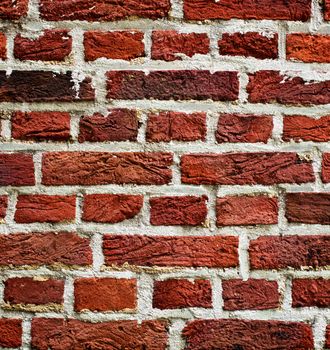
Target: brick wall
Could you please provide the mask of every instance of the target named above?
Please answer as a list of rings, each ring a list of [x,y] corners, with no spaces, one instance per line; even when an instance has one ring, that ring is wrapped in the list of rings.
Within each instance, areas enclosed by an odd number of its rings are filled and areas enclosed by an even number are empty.
[[[0,187],[0,347],[45,350],[99,349],[156,350],[259,350],[318,350],[330,348],[330,95],[330,0],[128,0],[1,0],[0,5]]]

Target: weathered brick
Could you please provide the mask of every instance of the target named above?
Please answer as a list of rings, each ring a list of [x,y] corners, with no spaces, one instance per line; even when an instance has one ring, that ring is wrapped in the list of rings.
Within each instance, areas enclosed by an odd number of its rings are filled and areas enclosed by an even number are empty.
[[[217,225],[219,226],[234,225],[232,226],[241,225],[259,225],[276,224],[278,221],[278,205],[277,198],[273,198],[263,195],[256,196],[229,196],[221,198],[217,198],[216,206],[217,216]]]
[[[34,166],[32,154],[16,153],[10,153],[6,154],[4,153],[0,153],[0,186],[27,186],[35,184],[34,170]]]
[[[203,33],[190,33],[186,34],[171,30],[165,31],[153,31],[152,35],[152,39],[151,58],[157,60],[173,61],[178,60],[182,60],[182,57],[192,57],[197,54],[204,55],[208,54],[209,52],[210,41],[207,34]]]
[[[15,221],[19,223],[48,222],[52,223],[61,222],[69,222],[75,220],[76,200],[75,196],[58,196],[44,195],[19,195],[17,201],[15,215]]]
[[[307,278],[302,279],[294,279],[292,283],[292,306],[296,308],[299,307],[312,307],[314,306],[324,308],[330,306],[330,280],[323,279],[321,278],[317,279]]]
[[[63,61],[70,55],[72,48],[72,37],[69,35],[67,30],[46,30],[36,39],[32,39],[26,38],[19,34],[15,37],[14,42],[14,54],[15,58],[22,60],[30,60],[53,61]]]
[[[37,350],[47,350],[50,348],[53,350],[67,350],[87,348],[96,349],[134,349],[157,350],[166,350],[168,341],[167,338],[167,325],[166,321],[144,321],[140,324],[135,321],[115,321],[99,323],[89,323],[71,319],[34,318],[32,322],[32,347]]]
[[[4,284],[5,285],[4,294],[4,301],[12,306],[19,304],[27,305],[28,304],[36,305],[59,304],[63,304],[64,284],[64,280],[46,279],[24,277],[22,278],[11,278],[6,280]]]
[[[143,41],[144,37],[142,32],[123,31],[109,32],[105,32],[92,31],[84,33],[85,61],[93,61],[99,58],[131,60],[136,58],[145,56],[144,45]]]
[[[198,320],[189,322],[183,330],[183,334],[186,341],[186,345],[185,350],[219,349],[237,349],[252,350],[275,349],[306,350],[310,350],[314,348],[312,330],[310,325],[296,322],[270,321],[249,320],[229,319],[221,319],[219,320]]]
[[[25,112],[17,111],[12,114],[12,136],[14,139],[34,141],[50,140],[59,141],[65,141],[70,139],[70,114],[66,112]]]
[[[207,280],[197,279],[192,282],[186,279],[170,279],[163,281],[154,281],[153,306],[154,308],[163,309],[175,309],[193,307],[212,308],[212,289],[210,281]]]
[[[278,56],[278,34],[273,34],[273,36],[268,36],[261,34],[257,32],[249,32],[245,33],[224,33],[221,38],[218,42],[219,50],[220,55],[235,56],[239,56],[252,57],[260,59],[276,59]]]
[[[73,80],[72,74],[71,72],[63,73],[57,73],[50,71],[14,71],[9,75],[7,75],[6,71],[0,71],[0,102],[49,102],[58,101],[62,102],[79,101],[90,101],[94,99],[95,92],[91,84],[91,78],[86,78],[82,81],[78,83],[79,89],[76,90],[76,86]]]
[[[242,185],[251,184],[258,184],[269,185],[279,183],[300,183],[313,182],[315,179],[311,163],[303,159],[300,159],[296,153],[290,153],[285,152],[281,153],[240,153],[218,154],[186,154],[181,157],[181,178],[183,183],[199,185],[200,184]]]
[[[246,281],[240,280],[222,280],[222,287],[223,290],[222,295],[224,302],[224,310],[258,310],[275,309],[280,306],[280,296],[278,290],[278,284],[274,281],[268,281],[264,279],[250,279]]]
[[[126,100],[147,99],[172,100],[203,100],[226,101],[237,101],[239,84],[238,79],[237,72],[217,72],[213,73],[205,70],[173,70],[171,71],[151,71],[148,75],[141,71],[112,71],[107,73],[108,80],[107,85],[108,92],[107,99],[122,99]]]
[[[325,142],[330,141],[330,116],[325,116],[317,119],[306,116],[293,115],[291,116],[285,116],[283,123],[283,140],[286,141],[294,140],[295,141],[302,141]]]
[[[191,237],[174,237],[131,235],[105,235],[103,245],[103,250],[105,257],[105,265],[121,266],[125,264],[149,267],[151,266],[170,267],[216,267],[221,268],[230,267],[234,267],[238,265],[238,241],[237,237],[230,236],[220,237],[197,236]]]
[[[17,348],[21,346],[22,344],[22,321],[18,319],[15,319],[4,318],[0,319],[0,346],[6,348]]]
[[[7,49],[6,47],[7,43],[7,39],[5,34],[4,33],[0,33],[0,58],[1,60],[5,60],[7,57]]]
[[[324,4],[323,2],[324,8],[324,18],[327,22],[328,21],[330,20],[330,0],[324,0]]]
[[[80,130],[78,138],[79,142],[96,142],[119,141],[136,141],[137,139],[139,125],[138,120],[137,111],[125,109],[113,109],[106,117],[99,113],[97,113],[91,116],[85,116],[81,118],[79,125]]]
[[[148,117],[146,136],[148,142],[159,142],[182,141],[195,141],[200,140],[205,141],[207,131],[206,120],[206,113],[191,113],[191,114],[176,112],[172,112],[162,112],[158,114],[150,113]]]
[[[285,216],[289,222],[294,222],[312,224],[330,224],[330,193],[286,193],[285,203],[286,211]]]
[[[1,195],[0,198],[0,220],[5,220],[4,219],[6,215],[8,202],[8,197],[4,195]],[[0,222],[1,224],[1,221]]]
[[[153,19],[167,17],[171,7],[170,4],[170,0],[126,0],[122,3],[105,1],[103,0],[41,0],[40,5],[40,10],[42,18],[51,21],[74,20],[101,21],[113,21],[125,19],[131,17],[149,18]]]
[[[327,104],[330,103],[330,81],[306,81],[302,78],[297,76],[293,77],[282,74],[278,71],[269,71],[260,71],[249,75],[249,81],[247,88],[249,102],[256,103],[273,103],[297,105]]]
[[[321,174],[322,180],[325,184],[326,183],[330,182],[330,153],[323,153],[322,163],[322,167]]]
[[[150,221],[152,225],[190,225],[195,226],[205,224],[207,213],[207,197],[205,196],[200,197],[190,196],[173,196],[171,197],[154,197],[150,199]]]
[[[137,305],[136,297],[137,291],[136,280],[107,278],[81,278],[74,281],[74,299],[75,297],[74,306],[76,311],[82,311],[86,310],[97,311],[118,311],[122,310],[126,311],[135,309]]]
[[[243,143],[247,142],[251,143],[260,142],[267,143],[272,136],[273,122],[271,116],[259,116],[248,114],[221,114],[218,123],[216,133],[216,138],[217,142],[222,143],[228,142],[237,143],[241,142]]]
[[[87,238],[82,238],[75,234],[63,232],[64,233],[28,233],[4,235],[0,235],[0,248],[2,253],[0,257],[0,266],[17,266],[28,265],[37,266],[48,265],[52,266],[65,265],[92,265],[92,252]]]
[[[301,33],[294,33],[292,34],[288,34],[286,38],[286,51],[287,59],[295,61],[300,61],[310,63],[314,62],[325,63],[330,63],[330,35],[313,35]]]
[[[172,154],[168,153],[122,153],[88,152],[55,152],[44,154],[42,164],[42,183],[46,185],[99,185],[112,183],[117,184],[142,184],[147,185],[156,184],[158,185],[170,183],[172,171],[169,167],[172,163]],[[95,164],[99,165],[95,173]]]
[[[330,237],[328,236],[317,235],[313,236],[303,236],[293,235],[291,236],[283,236],[279,237],[275,236],[264,236],[251,241],[249,251],[251,269],[282,269],[291,267],[297,269],[308,267],[313,268],[320,268],[330,266]]]
[[[17,20],[21,18],[22,17],[27,15],[28,7],[28,0],[14,0],[16,1],[8,0],[2,0],[0,6],[0,18],[10,20]]]
[[[133,218],[141,211],[143,204],[143,196],[139,195],[111,194],[93,194],[84,196],[82,220],[90,222],[116,223]]]
[[[217,1],[209,0],[184,0],[184,15],[187,20],[197,20],[220,19],[228,20],[233,18],[246,19],[255,19],[262,20],[266,19],[279,20],[308,21],[311,15],[311,0],[292,0],[288,1],[282,0],[244,0],[240,1],[226,0]]]

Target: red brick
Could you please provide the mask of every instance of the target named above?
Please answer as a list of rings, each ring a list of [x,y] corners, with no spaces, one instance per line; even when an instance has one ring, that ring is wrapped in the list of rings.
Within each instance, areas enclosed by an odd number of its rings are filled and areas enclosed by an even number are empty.
[[[12,153],[8,154],[0,153],[0,186],[25,186],[34,185],[35,183],[33,158],[31,154],[17,153]]]
[[[330,0],[324,0],[324,18],[327,22],[328,21],[330,20]]]
[[[69,222],[75,220],[76,200],[76,196],[67,196],[33,195],[19,195],[17,200],[15,216],[15,221],[19,223],[48,222],[52,223],[61,222]]]
[[[330,35],[313,35],[301,33],[295,33],[293,34],[288,34],[286,38],[286,52],[288,60],[296,61],[300,61],[310,63],[314,62],[325,63],[330,63]]]
[[[285,152],[281,153],[238,153],[216,154],[186,154],[181,157],[181,178],[183,183],[199,185],[200,184],[242,185],[255,184],[270,185],[280,183],[300,183],[313,182],[315,178],[313,173],[312,164],[304,159],[300,159],[296,153],[290,153]]]
[[[279,20],[308,21],[311,15],[311,0],[292,0],[288,1],[282,0],[243,0],[239,1],[227,0],[216,1],[210,0],[184,0],[184,15],[187,20],[197,20],[220,19],[228,20],[233,18],[244,19],[257,19],[261,20],[266,19]]]
[[[137,139],[139,125],[138,120],[137,111],[125,109],[113,109],[106,117],[99,113],[96,113],[91,116],[84,116],[80,121],[80,131],[78,140],[82,143],[87,141],[90,142],[122,141],[136,141]]]
[[[325,346],[326,348],[330,348],[330,325],[328,325],[326,329],[326,339]],[[328,19],[330,19],[330,13],[329,14],[328,16],[327,14]],[[330,10],[328,11],[330,12]]]
[[[3,195],[1,196],[0,197],[0,220],[3,220],[5,218],[7,209],[8,201],[8,197]]]
[[[5,280],[4,301],[10,305],[21,304],[46,305],[51,303],[58,304],[63,304],[64,285],[64,281],[51,279],[41,280],[36,279],[27,277],[21,278],[13,278]]]
[[[219,349],[224,350],[231,349],[258,350],[271,349],[310,350],[314,348],[312,331],[311,326],[303,323],[293,322],[250,320],[228,319],[220,319],[218,320],[198,320],[189,322],[183,330],[183,334],[186,341],[186,345],[185,350]]]
[[[247,91],[249,94],[249,102],[256,103],[273,103],[297,105],[327,104],[330,103],[330,81],[306,81],[302,78],[297,76],[295,77],[287,76],[277,71],[267,70],[269,71],[260,71],[249,75],[249,82],[247,86]]]
[[[212,308],[212,289],[210,281],[207,280],[197,279],[192,282],[185,279],[171,279],[163,281],[154,281],[153,308],[164,309],[175,309],[193,307]]]
[[[276,59],[278,56],[278,35],[274,33],[272,37],[268,36],[255,32],[249,32],[245,33],[224,33],[221,38],[218,42],[219,48],[219,52],[221,55],[234,56],[239,56],[252,57],[260,59]]]
[[[330,266],[330,237],[321,235],[309,236],[293,235],[295,236],[264,236],[250,242],[250,247],[249,251],[250,255],[250,264],[252,269],[283,269],[291,267],[297,269],[309,267],[310,268],[320,268]]]
[[[92,265],[92,254],[88,239],[80,237],[76,234],[63,232],[64,233],[28,233],[4,235],[0,235],[0,248],[1,252],[0,261],[0,266],[7,266],[11,265],[16,266],[28,265],[37,266],[48,265],[56,267],[62,265]]]
[[[175,196],[173,197],[154,197],[150,199],[150,221],[152,225],[189,225],[193,226],[202,225],[205,223],[207,215],[207,196],[198,197],[192,196]]]
[[[294,115],[292,116],[284,116],[283,135],[283,140],[286,141],[294,140],[295,141],[302,141],[325,142],[330,141],[330,116],[326,116],[316,119],[305,116]]]
[[[5,35],[6,34],[0,33],[0,59],[5,60],[7,57],[7,49],[6,47],[7,43],[7,39]]]
[[[107,235],[104,237],[103,248],[106,265],[121,266],[125,264],[141,266],[180,267],[215,267],[219,268],[234,267],[238,265],[238,241],[237,237],[230,236],[220,237],[197,236],[191,237],[175,237],[131,235]]]
[[[137,307],[136,295],[137,293],[136,280],[107,278],[84,278],[75,280],[74,286],[75,310],[80,311],[88,310],[95,311],[108,311],[133,310]]]
[[[177,32],[172,30],[166,31],[153,31],[152,35],[152,39],[151,58],[157,60],[163,60],[167,61],[182,60],[182,57],[192,57],[197,54],[204,55],[208,54],[209,52],[210,41],[206,33],[190,33],[186,34]]]
[[[157,185],[166,184],[171,181],[172,172],[170,168],[172,164],[172,154],[168,153],[117,153],[95,152],[56,152],[44,154],[42,164],[42,171],[43,175],[42,182],[45,185],[81,185],[124,184]],[[95,172],[95,163],[99,167]]]
[[[133,349],[156,350],[167,350],[167,325],[166,321],[151,321],[153,320],[144,321],[140,324],[135,321],[114,321],[99,323],[89,323],[71,319],[66,320],[62,319],[36,318],[32,320],[32,348],[38,350],[47,350],[51,348],[53,350],[92,349]]]
[[[324,308],[330,306],[330,280],[320,279],[294,279],[292,283],[292,307],[312,307],[314,306]]]
[[[222,295],[224,302],[224,310],[258,310],[275,309],[280,306],[280,299],[277,282],[273,281],[269,281],[262,279],[250,279],[246,281],[240,280],[222,280],[222,287],[223,291]]]
[[[133,218],[140,213],[143,206],[143,196],[139,195],[111,194],[93,194],[93,195],[84,195],[83,211],[82,220],[90,222],[116,223]]]
[[[236,143],[243,142],[243,143],[247,142],[251,143],[260,142],[267,143],[270,138],[272,137],[273,121],[271,116],[259,116],[248,114],[221,114],[218,123],[216,134],[216,138],[217,142],[222,143],[229,142]]]
[[[190,114],[170,111],[168,112],[162,112],[158,114],[150,113],[148,117],[146,136],[148,142],[159,142],[182,141],[195,141],[200,140],[205,141],[207,131],[206,120],[206,113],[192,113]]]
[[[21,346],[22,344],[22,321],[17,319],[7,319],[4,318],[0,319],[0,346],[6,348],[16,348]]]
[[[322,167],[321,174],[322,180],[325,184],[326,183],[330,182],[330,153],[323,153]]]
[[[167,17],[171,8],[170,4],[170,0],[127,0],[123,3],[114,2],[110,2],[102,0],[41,0],[40,6],[40,10],[42,18],[51,21],[74,20],[101,21],[113,21],[126,19],[131,17],[148,18],[154,19],[158,18]]]
[[[263,195],[258,196],[230,196],[217,199],[216,209],[217,211],[217,226],[238,225],[259,225],[276,224],[278,221],[278,205],[277,198],[273,198]]]
[[[47,140],[62,141],[70,139],[70,114],[65,112],[22,112],[18,111],[13,113],[12,118],[12,136],[14,139],[27,140],[37,140],[35,141]]]
[[[141,32],[124,31],[108,32],[91,31],[84,34],[85,61],[93,61],[99,58],[131,60],[136,58],[145,56],[143,39],[144,41],[144,34]]]
[[[285,216],[289,222],[295,222],[311,224],[330,224],[330,193],[287,193],[286,196],[286,212]]]
[[[15,37],[14,42],[14,54],[15,58],[22,60],[30,60],[53,61],[63,61],[70,55],[72,48],[72,37],[69,35],[67,30],[46,30],[36,39],[32,39],[26,38],[19,34]]]
[[[17,20],[21,18],[22,17],[27,15],[28,7],[28,0],[1,0],[0,9],[0,18],[10,20]]]
[[[147,99],[170,100],[203,100],[226,101],[232,101],[237,100],[239,84],[237,72],[217,72],[213,73],[205,70],[174,70],[170,71],[151,71],[148,75],[141,71],[112,71],[107,73],[108,83],[107,88],[108,90],[107,99],[122,99],[126,100]]]
[[[9,75],[7,75],[6,71],[0,71],[0,102],[55,102],[90,101],[94,100],[95,94],[94,88],[92,87],[91,78],[85,78],[82,82],[78,83],[79,91],[76,91],[71,72],[61,73],[57,73],[50,71],[14,71]]]

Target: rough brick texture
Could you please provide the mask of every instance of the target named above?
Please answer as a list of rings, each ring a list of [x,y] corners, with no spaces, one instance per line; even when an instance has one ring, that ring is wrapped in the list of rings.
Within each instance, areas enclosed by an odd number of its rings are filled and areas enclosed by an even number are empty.
[[[242,115],[236,114],[221,114],[219,118],[216,134],[216,139],[218,143],[232,142],[233,143],[245,142],[250,143],[260,142],[267,143],[272,136],[273,124],[272,118],[268,116]]]
[[[53,280],[49,279],[41,280],[25,277],[22,278],[15,278],[9,279],[5,281],[4,297],[4,301],[12,306],[16,304],[23,304],[46,305],[51,303],[58,304],[63,304],[64,280]]]
[[[33,141],[53,140],[54,141],[64,141],[70,139],[70,114],[65,112],[18,112],[13,112],[12,119],[12,137],[15,139]]]
[[[268,37],[264,35],[254,32],[243,33],[236,33],[232,34],[224,33],[218,43],[220,52],[221,55],[230,56],[239,56],[252,57],[260,59],[274,59],[278,57],[278,38],[277,34],[274,34],[273,37]]]
[[[74,285],[75,307],[74,305],[76,311],[82,311],[86,310],[97,311],[109,311],[132,310],[136,309],[136,281],[134,280],[115,279],[107,278],[91,279],[77,279]]]
[[[72,39],[67,30],[46,30],[39,38],[35,39],[24,38],[20,34],[15,37],[14,44],[14,54],[15,58],[22,60],[30,60],[53,61],[63,61],[71,53],[72,45]]]
[[[235,196],[231,197],[218,198],[216,203],[217,219],[217,226],[238,225],[257,225],[276,224],[278,221],[278,206],[277,199],[265,196]]]
[[[153,308],[164,309],[173,309],[193,307],[201,307],[208,308],[212,307],[212,290],[210,282],[206,280],[195,280],[192,282],[188,280],[180,279],[171,279],[173,280],[155,281],[154,285],[153,304]]]
[[[136,141],[137,139],[139,125],[138,124],[138,119],[136,111],[124,109],[113,109],[108,115],[104,116],[101,114],[97,113],[91,116],[83,116],[80,121],[79,128],[79,136],[78,138],[79,142],[90,142],[125,141]]]
[[[238,242],[236,238],[232,236],[220,237],[170,237],[154,236],[150,237],[146,236],[112,235],[107,235],[104,240],[103,247],[106,265],[122,265],[127,264],[147,267],[151,266],[212,267],[233,267],[238,265],[238,259],[237,250]]]
[[[82,217],[84,221],[96,222],[111,223],[117,223],[126,220],[131,219],[138,215],[142,208],[143,204],[143,196],[137,195],[111,194],[96,194],[92,195],[88,195],[84,196],[83,211],[83,215]]]
[[[0,0],[0,349],[48,350],[324,350],[330,347],[330,80],[330,0]]]
[[[88,32],[84,34],[84,39],[85,57],[86,61],[93,61],[99,58],[117,59],[128,60],[144,56],[143,32],[98,32],[92,31],[94,32]]]
[[[152,142],[188,141],[195,141],[200,140],[205,141],[207,129],[206,122],[206,113],[194,113],[190,114],[177,112],[162,112],[158,114],[149,114],[148,118],[146,136],[147,141]]]
[[[197,54],[204,55],[209,53],[209,48],[210,42],[207,34],[201,33],[192,33],[187,34],[179,33],[175,31],[154,31],[152,34],[152,48],[151,55],[152,59],[169,61],[182,60],[182,58],[187,56],[192,57]]]
[[[278,308],[280,304],[280,299],[278,289],[277,281],[269,281],[261,279],[251,279],[247,281],[237,280],[226,280],[222,281],[223,297],[225,310],[261,310]]]
[[[155,197],[150,199],[150,221],[152,225],[200,225],[206,222],[207,211],[206,201],[207,203],[207,197],[192,197],[194,196],[187,197],[180,196],[176,197]]]

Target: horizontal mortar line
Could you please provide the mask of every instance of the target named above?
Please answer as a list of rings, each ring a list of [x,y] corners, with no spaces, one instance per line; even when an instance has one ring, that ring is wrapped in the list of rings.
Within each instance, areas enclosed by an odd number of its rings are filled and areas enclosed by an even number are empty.
[[[32,143],[2,142],[0,152],[7,152],[23,151],[28,152],[41,152],[45,153],[50,152],[107,152],[111,153],[132,152],[142,152],[146,153],[159,152],[175,153],[179,155],[195,153],[199,154],[216,153],[220,154],[231,153],[249,153],[268,152],[272,153],[281,152],[281,153],[290,152],[298,153],[311,152],[315,146],[321,151],[327,152],[330,151],[330,142],[318,143],[307,142],[305,143],[271,143],[267,144],[259,143],[222,143],[222,144],[198,142],[185,142],[155,143],[122,142],[96,143]]]
[[[63,102],[59,101],[55,102],[0,102],[0,107],[1,111],[13,111],[17,110],[28,111],[58,111],[79,112],[83,114],[91,113],[107,108],[111,109],[116,108],[135,108],[144,111],[166,110],[186,112],[208,112],[231,113],[237,112],[240,113],[255,113],[271,115],[278,113],[293,115],[297,114],[322,116],[330,113],[330,104],[322,105],[301,106],[295,105],[283,105],[275,103],[259,104],[232,102],[227,102],[207,100],[202,101],[194,100],[184,100],[180,101],[168,100],[144,100],[108,100],[105,102],[95,100],[90,102],[81,101]]]
[[[68,62],[53,62],[49,63],[41,61],[21,61],[17,60],[9,61],[0,61],[0,70],[21,71],[51,71],[55,73],[63,73],[69,71],[80,71],[88,75],[92,75],[97,71],[101,72],[128,70],[142,70],[146,72],[161,70],[208,70],[212,73],[220,71],[243,71],[247,73],[252,73],[262,70],[280,70],[284,75],[286,71],[294,72],[299,76],[304,73],[309,74],[309,80],[320,80],[322,76],[326,77],[330,67],[330,63],[309,63],[290,61],[284,61],[280,59],[268,59],[262,60],[250,57],[228,56],[219,55],[215,58],[209,55],[195,55],[200,59],[187,59],[174,61],[172,62],[152,60],[141,57],[130,61],[120,60],[114,60],[101,58],[93,62],[84,62],[78,65]],[[315,70],[317,76],[313,74]]]
[[[169,320],[180,318],[187,320],[206,319],[233,319],[262,320],[267,321],[271,320],[286,321],[290,320],[292,322],[297,321],[308,322],[308,323],[313,321],[314,317],[321,315],[325,317],[330,317],[330,309],[322,309],[308,308],[305,310],[291,309],[283,311],[273,310],[243,311],[225,311],[221,310],[218,312],[212,309],[202,308],[198,309],[196,308],[188,310],[167,310],[163,311],[155,309],[150,310],[150,313],[143,315],[144,320],[160,319],[165,318]],[[73,318],[83,321],[100,322],[124,320],[136,320],[137,313],[125,313],[119,312],[99,313],[89,312],[81,313],[73,312]],[[60,313],[52,312],[40,312],[34,318],[62,318],[66,316]],[[22,318],[26,313],[19,311],[0,311],[0,316]]]

